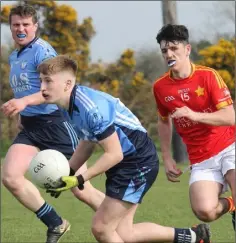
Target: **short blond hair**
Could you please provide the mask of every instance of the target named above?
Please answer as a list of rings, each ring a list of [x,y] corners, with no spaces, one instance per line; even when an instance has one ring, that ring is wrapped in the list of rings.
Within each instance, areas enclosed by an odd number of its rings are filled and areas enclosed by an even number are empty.
[[[70,71],[75,77],[77,72],[78,67],[77,62],[70,57],[66,55],[59,55],[57,56],[44,61],[39,65],[37,69],[39,73],[41,73],[45,75],[51,75],[56,74],[63,71]]]

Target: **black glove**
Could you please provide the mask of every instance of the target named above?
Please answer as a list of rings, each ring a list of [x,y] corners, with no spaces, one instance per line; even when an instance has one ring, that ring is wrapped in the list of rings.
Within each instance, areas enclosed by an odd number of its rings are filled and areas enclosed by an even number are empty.
[[[46,193],[49,193],[52,197],[57,198],[60,196],[61,192],[54,192],[46,191]]]

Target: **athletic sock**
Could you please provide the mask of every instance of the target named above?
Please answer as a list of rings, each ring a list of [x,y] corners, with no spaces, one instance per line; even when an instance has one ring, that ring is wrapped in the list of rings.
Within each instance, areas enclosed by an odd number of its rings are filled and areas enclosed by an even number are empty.
[[[35,212],[35,213],[40,220],[50,229],[54,228],[62,224],[63,223],[62,219],[56,212],[52,207],[45,202],[40,208],[40,209]]]
[[[174,243],[192,243],[196,242],[196,233],[190,229],[175,228],[175,232]]]
[[[232,197],[227,197],[223,198],[226,199],[228,203],[229,206],[228,211],[228,212],[233,213],[231,212],[235,211],[234,201],[233,201]]]

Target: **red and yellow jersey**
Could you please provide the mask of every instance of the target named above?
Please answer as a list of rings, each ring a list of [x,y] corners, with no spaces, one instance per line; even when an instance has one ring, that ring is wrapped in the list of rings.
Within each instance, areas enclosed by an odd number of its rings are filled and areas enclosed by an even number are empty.
[[[228,88],[216,70],[204,66],[200,66],[192,64],[192,74],[187,78],[179,80],[172,79],[169,72],[165,74],[154,83],[153,92],[156,100],[159,117],[163,119],[167,119],[169,115],[174,112],[177,107],[179,108],[185,106],[197,112],[206,112],[211,113],[220,109],[233,103]],[[179,133],[187,147],[189,158],[192,164],[201,162],[217,154],[235,141],[235,126],[214,126],[196,122],[195,122],[183,117],[181,118],[174,119],[174,123],[177,131]]]

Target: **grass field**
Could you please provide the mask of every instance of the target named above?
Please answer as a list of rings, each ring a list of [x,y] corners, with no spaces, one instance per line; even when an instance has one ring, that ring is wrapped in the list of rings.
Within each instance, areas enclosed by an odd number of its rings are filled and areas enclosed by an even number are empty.
[[[161,166],[159,175],[154,185],[145,197],[143,202],[140,206],[135,217],[135,222],[148,221],[155,222],[164,225],[180,227],[184,227],[193,225],[199,222],[192,213],[188,198],[188,172],[183,175],[179,184],[171,183],[166,180],[163,167]],[[45,242],[45,235],[46,227],[37,219],[35,215],[25,209],[16,200],[3,186],[1,192],[2,205],[1,209],[1,242],[25,242]],[[63,193],[59,199],[54,199],[42,192],[45,199],[56,208],[61,215],[70,221],[72,225],[71,229],[60,242],[96,242],[90,231],[90,224],[93,213],[91,209],[73,197],[70,192]],[[232,228],[230,215],[226,215],[219,220],[211,224],[212,238],[212,243],[223,242],[227,243],[234,242],[235,238],[235,233]],[[104,184],[105,176],[96,178],[91,182],[99,189],[104,191]]]

